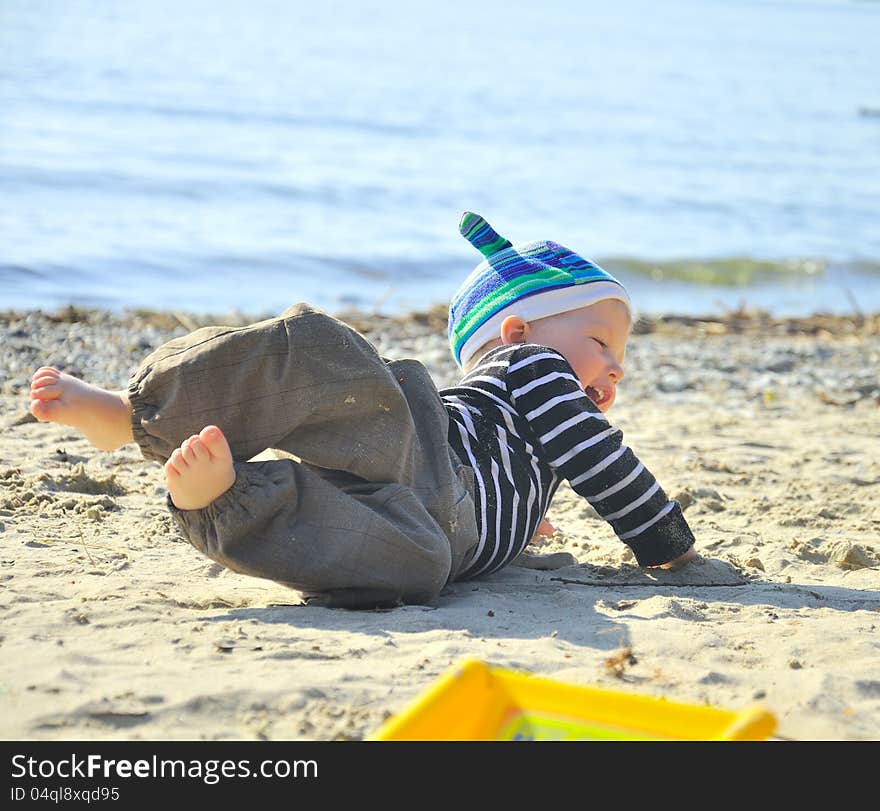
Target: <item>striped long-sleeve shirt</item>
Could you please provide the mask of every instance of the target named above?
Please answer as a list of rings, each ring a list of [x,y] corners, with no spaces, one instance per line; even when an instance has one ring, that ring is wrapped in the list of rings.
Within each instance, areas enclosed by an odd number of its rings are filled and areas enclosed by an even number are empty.
[[[695,540],[677,502],[669,500],[657,481],[622,441],[622,432],[609,424],[606,417],[586,395],[567,360],[553,348],[529,344],[501,346],[487,353],[457,386],[439,391],[450,417],[449,440],[462,462],[475,472],[475,501],[479,540],[474,556],[458,578],[468,578],[493,572],[510,563],[528,544],[544,515],[561,480],[566,479],[577,493],[585,497],[634,553],[641,566],[662,564],[686,552]]]

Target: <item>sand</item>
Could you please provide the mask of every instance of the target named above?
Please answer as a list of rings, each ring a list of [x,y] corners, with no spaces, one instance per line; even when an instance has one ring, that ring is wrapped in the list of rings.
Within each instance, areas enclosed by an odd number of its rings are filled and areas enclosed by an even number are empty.
[[[644,571],[587,503],[563,485],[547,515],[559,531],[528,551],[571,554],[570,564],[548,572],[514,566],[483,580],[452,584],[433,605],[360,612],[303,606],[297,591],[223,570],[179,537],[165,510],[160,466],[143,461],[135,444],[111,453],[96,452],[73,429],[28,421],[26,387],[30,372],[43,363],[57,363],[102,385],[123,386],[137,359],[158,343],[197,324],[194,315],[109,313],[72,311],[51,316],[37,312],[0,314],[0,738],[6,740],[321,740],[366,738],[451,666],[468,657],[562,681],[732,709],[759,702],[776,715],[780,739],[876,740],[880,729],[880,318],[787,321],[740,313],[717,319],[643,320],[631,342],[625,381],[610,417],[668,493],[682,502],[703,559],[681,572]],[[438,309],[397,320],[346,313],[391,357],[419,356],[444,386],[456,378],[446,354]]]

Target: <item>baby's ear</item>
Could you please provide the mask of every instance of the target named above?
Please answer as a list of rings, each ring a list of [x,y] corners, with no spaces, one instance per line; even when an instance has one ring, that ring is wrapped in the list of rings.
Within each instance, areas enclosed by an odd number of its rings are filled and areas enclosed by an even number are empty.
[[[518,316],[514,315],[510,315],[505,318],[501,325],[501,336],[502,342],[506,345],[517,343],[525,343],[528,331],[528,323]]]

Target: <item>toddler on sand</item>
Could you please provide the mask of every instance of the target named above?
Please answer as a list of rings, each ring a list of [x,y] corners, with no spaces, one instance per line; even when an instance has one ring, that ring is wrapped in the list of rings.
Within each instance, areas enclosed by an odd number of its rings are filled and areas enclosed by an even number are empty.
[[[512,246],[477,215],[465,213],[459,230],[485,256],[452,299],[449,322],[450,349],[465,373],[458,386],[438,391],[424,367],[415,360],[387,360],[353,328],[307,305],[292,306],[279,317],[240,328],[206,327],[167,343],[146,357],[123,392],[101,389],[50,367],[41,367],[32,378],[31,410],[36,419],[74,426],[99,450],[113,450],[135,440],[145,457],[164,464],[170,512],[187,540],[201,552],[232,570],[276,581],[305,592],[308,601],[327,606],[366,607],[431,601],[448,582],[490,574],[515,560],[536,533],[562,478],[590,502],[644,566],[679,567],[696,556],[693,536],[676,501],[671,501],[605,416],[614,401],[631,324],[630,300],[623,286],[607,272],[549,240]],[[249,462],[270,447],[297,457]]]

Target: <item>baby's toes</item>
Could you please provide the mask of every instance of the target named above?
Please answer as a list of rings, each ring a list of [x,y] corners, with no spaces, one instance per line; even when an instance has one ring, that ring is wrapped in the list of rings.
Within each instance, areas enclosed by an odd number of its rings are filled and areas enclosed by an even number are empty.
[[[53,413],[57,413],[57,402],[49,399],[32,398],[30,405],[30,413],[39,421],[45,422],[52,420]]]
[[[199,437],[195,437],[189,442],[188,449],[195,461],[210,461],[211,456],[204,442]]]
[[[59,370],[53,367],[43,366],[38,369],[32,376],[32,382],[39,378],[48,376],[53,377],[56,379],[60,377],[61,373]]]
[[[231,454],[228,443],[223,433],[220,428],[214,425],[209,425],[202,429],[200,433],[200,438],[206,449],[212,458],[224,459],[228,458]]]
[[[198,461],[193,449],[190,443],[185,443],[181,448],[181,454],[183,458],[188,465],[193,465]]]
[[[166,463],[166,471],[169,466],[179,475],[183,474],[188,469],[188,465],[180,448],[177,448],[171,455]]]
[[[56,369],[49,367],[41,367],[31,376],[31,389],[36,388],[57,382],[61,378],[61,373]]]
[[[45,393],[46,388],[53,388],[60,391],[59,377],[57,375],[43,374],[37,374],[32,378],[31,385],[31,391]]]
[[[179,450],[185,460],[189,461],[194,459],[194,457],[190,450],[193,441],[198,438],[195,434],[184,440],[179,447]]]
[[[63,391],[61,386],[57,384],[53,383],[31,388],[30,397],[32,401],[45,401],[58,400],[62,395]]]

